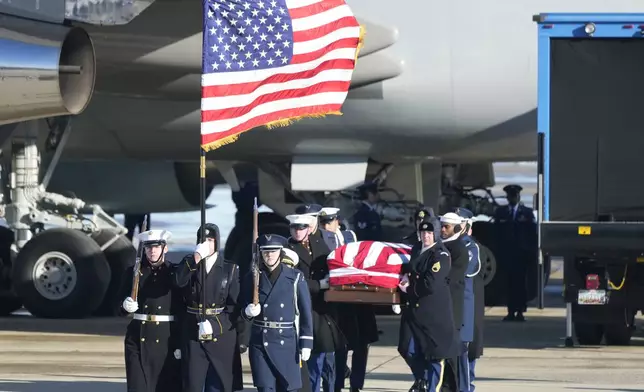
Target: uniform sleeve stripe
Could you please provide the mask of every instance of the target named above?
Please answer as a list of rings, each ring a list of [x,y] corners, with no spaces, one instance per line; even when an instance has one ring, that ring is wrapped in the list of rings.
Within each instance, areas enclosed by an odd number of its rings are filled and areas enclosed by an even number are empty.
[[[313,337],[311,336],[300,336],[300,340],[301,339],[313,340]]]

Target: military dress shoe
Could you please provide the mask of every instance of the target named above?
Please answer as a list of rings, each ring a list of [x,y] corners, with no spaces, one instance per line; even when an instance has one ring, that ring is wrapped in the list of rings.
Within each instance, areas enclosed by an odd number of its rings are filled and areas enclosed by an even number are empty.
[[[350,392],[360,392],[360,389],[358,388],[350,388]]]
[[[514,313],[510,313],[502,319],[504,320],[502,321],[516,321],[516,317],[515,317]]]
[[[525,316],[524,318],[523,313],[519,312],[518,312],[516,317],[516,321],[522,322],[526,321]]]

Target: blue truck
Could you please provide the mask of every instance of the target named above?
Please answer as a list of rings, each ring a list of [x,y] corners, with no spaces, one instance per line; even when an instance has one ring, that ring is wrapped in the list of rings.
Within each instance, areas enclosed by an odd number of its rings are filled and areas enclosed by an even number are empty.
[[[567,313],[566,346],[573,346],[573,330],[578,344],[597,345],[603,341],[608,345],[628,345],[631,339],[636,312],[644,310],[644,14],[601,14],[547,13],[533,16],[538,28],[538,164],[539,190],[538,195],[540,260],[557,255],[564,258],[564,295]]]

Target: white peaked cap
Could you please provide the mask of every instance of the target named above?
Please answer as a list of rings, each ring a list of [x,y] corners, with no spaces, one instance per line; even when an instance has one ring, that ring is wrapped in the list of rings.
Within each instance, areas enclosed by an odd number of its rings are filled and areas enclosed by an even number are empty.
[[[299,260],[299,257],[295,251],[291,249],[287,248],[282,248],[283,253],[284,251],[285,256],[291,260],[292,260],[294,266],[298,264]]]
[[[144,242],[154,242],[163,241],[167,242],[171,237],[171,232],[164,230],[150,230],[138,234],[139,241]]]
[[[464,219],[455,213],[451,212],[450,212],[443,215],[440,220],[441,223],[445,223],[455,225],[460,224],[464,222]]]
[[[339,208],[331,207],[325,207],[323,208],[322,208],[319,214],[319,216],[332,215],[337,215],[340,210]]]
[[[289,215],[285,217],[290,223],[291,224],[301,224],[310,225],[314,223],[316,219],[317,218],[313,215],[304,214],[300,215],[294,214],[293,215]]]

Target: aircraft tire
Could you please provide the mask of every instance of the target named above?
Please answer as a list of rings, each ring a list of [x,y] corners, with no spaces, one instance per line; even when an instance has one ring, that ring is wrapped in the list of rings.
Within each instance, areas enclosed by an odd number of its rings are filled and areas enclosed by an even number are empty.
[[[122,234],[116,241],[103,251],[103,253],[111,269],[111,278],[106,292],[101,304],[93,314],[95,316],[110,317],[120,315],[120,305],[124,298],[119,298],[119,290],[126,279],[131,279],[131,277],[125,275],[125,271],[134,264],[136,256],[136,251],[131,241]],[[115,234],[112,230],[100,230],[92,234],[92,239],[100,246],[112,239]]]
[[[25,308],[35,317],[48,318],[83,318],[91,315],[101,304],[109,285],[111,277],[111,270],[105,256],[96,242],[90,237],[80,231],[64,228],[55,228],[38,233],[23,247],[16,258],[12,275],[15,292],[22,301]]]

